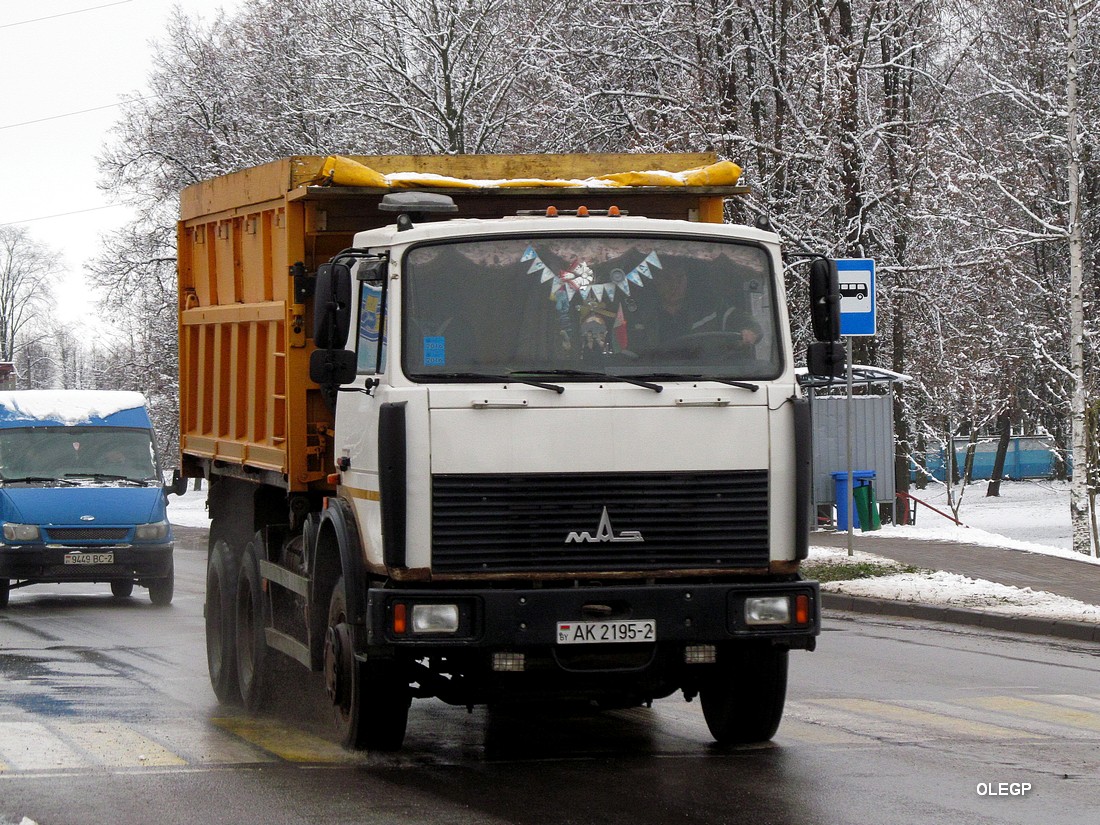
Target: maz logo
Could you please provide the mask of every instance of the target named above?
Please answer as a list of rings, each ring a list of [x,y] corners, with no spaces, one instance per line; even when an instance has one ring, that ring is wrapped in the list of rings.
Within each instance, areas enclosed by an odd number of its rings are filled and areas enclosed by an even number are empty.
[[[587,532],[570,532],[564,543],[637,542],[643,542],[644,539],[639,531],[630,530],[622,532],[616,536],[612,528],[606,505],[603,509],[598,528],[594,536]]]

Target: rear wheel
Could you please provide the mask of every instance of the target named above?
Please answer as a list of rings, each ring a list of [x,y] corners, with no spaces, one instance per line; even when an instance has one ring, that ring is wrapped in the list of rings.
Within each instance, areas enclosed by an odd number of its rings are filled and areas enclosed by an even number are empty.
[[[234,568],[231,549],[223,539],[217,539],[211,549],[208,563],[206,589],[205,623],[208,669],[212,687],[219,701],[223,703],[237,703],[240,699],[235,658],[231,644],[235,637],[232,601],[235,588]]]
[[[701,686],[700,697],[705,720],[713,737],[721,744],[747,744],[768,741],[773,737],[781,721],[785,700],[788,665],[788,651],[767,646],[746,646],[739,651],[732,649],[722,650],[718,662]]]
[[[237,581],[235,612],[235,637],[236,671],[240,691],[245,707],[251,712],[257,712],[264,704],[269,694],[272,680],[273,651],[267,648],[265,634],[267,623],[259,566],[259,554],[256,542],[261,541],[259,537],[249,543],[244,552]]]
[[[408,682],[397,665],[391,661],[361,662],[354,656],[354,627],[349,623],[343,577],[334,586],[329,606],[328,625],[324,646],[324,668],[326,688],[333,705],[335,723],[343,746],[348,748],[387,751],[399,750],[404,739],[411,696]]]
[[[133,593],[134,583],[131,581],[112,581],[110,584],[113,596],[120,599],[129,597]]]
[[[0,578],[0,608],[5,608],[9,605],[10,587],[10,580],[4,578]]]

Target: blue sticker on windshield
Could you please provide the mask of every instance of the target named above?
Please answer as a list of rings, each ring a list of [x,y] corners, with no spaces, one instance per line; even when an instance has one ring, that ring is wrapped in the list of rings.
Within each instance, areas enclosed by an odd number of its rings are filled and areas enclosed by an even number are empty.
[[[423,362],[425,366],[444,366],[446,363],[445,348],[445,337],[441,336],[425,336],[423,339]]]

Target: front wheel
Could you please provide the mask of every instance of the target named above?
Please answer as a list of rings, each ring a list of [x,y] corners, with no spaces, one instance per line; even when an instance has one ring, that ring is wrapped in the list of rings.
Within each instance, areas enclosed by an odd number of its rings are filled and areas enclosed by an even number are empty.
[[[113,596],[120,599],[129,597],[133,591],[134,585],[132,581],[112,581],[110,584]]]
[[[157,579],[151,580],[148,586],[150,599],[153,605],[162,607],[170,605],[172,601],[174,593],[174,563],[170,563],[167,576]]]
[[[721,651],[719,660],[701,686],[700,695],[704,718],[714,739],[721,744],[749,744],[769,741],[778,729],[784,709],[788,667],[788,650],[766,646],[746,646],[741,649],[731,648]]]
[[[10,589],[10,580],[5,578],[0,578],[0,608],[5,608],[9,605]]]
[[[323,659],[326,689],[333,706],[335,724],[342,744],[347,748],[386,751],[398,751],[404,740],[411,697],[408,681],[398,666],[391,661],[361,662],[354,655],[354,627],[349,623],[344,581],[341,576],[334,587],[330,601]]]

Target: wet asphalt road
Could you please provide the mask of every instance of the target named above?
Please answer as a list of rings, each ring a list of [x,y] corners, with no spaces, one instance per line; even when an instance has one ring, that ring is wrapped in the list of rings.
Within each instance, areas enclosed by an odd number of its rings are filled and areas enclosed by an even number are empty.
[[[38,586],[12,592],[10,608],[0,612],[0,825],[31,819],[39,823],[433,823],[756,823],[1061,823],[1093,821],[1100,770],[1100,647],[984,633],[968,629],[830,614],[817,652],[793,652],[787,713],[774,743],[757,748],[725,749],[712,745],[698,706],[673,697],[642,709],[594,714],[548,708],[520,715],[473,713],[432,701],[414,702],[405,750],[395,755],[347,754],[332,741],[319,677],[302,680],[265,715],[254,719],[216,704],[206,676],[202,613],[205,531],[181,530],[177,538],[176,598],[169,609],[154,608],[140,587],[129,600],[114,600],[107,585]]]

